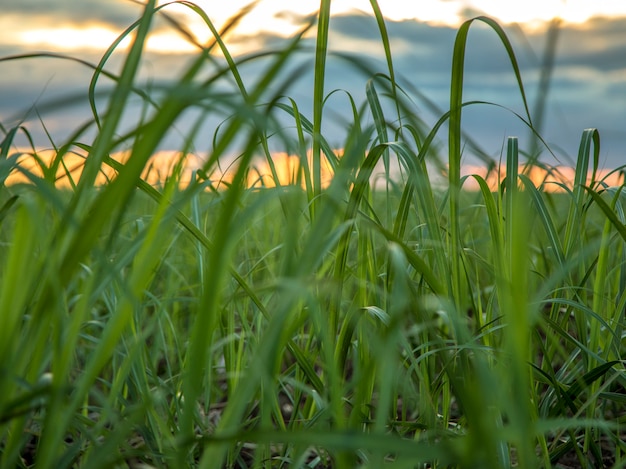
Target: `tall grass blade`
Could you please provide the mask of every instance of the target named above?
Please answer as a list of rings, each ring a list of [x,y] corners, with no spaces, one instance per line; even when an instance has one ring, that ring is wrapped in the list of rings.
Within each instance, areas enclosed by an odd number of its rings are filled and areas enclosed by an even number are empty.
[[[331,0],[320,0],[320,5],[317,18],[316,48],[314,74],[313,101],[313,126],[312,157],[313,194],[314,198],[311,202],[313,207],[313,213],[317,216],[319,201],[322,186],[321,181],[321,175],[322,157],[320,148],[320,144],[324,99],[324,87],[326,76],[326,62],[328,47],[328,39],[330,19],[330,14]]]

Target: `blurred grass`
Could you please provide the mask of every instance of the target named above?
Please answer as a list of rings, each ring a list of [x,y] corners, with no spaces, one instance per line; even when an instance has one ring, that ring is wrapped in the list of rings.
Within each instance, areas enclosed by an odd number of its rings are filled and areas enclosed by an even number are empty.
[[[167,8],[148,1],[143,16],[125,31],[93,69],[90,98],[94,118],[56,149],[50,161],[31,148],[41,173],[20,166],[14,144],[17,135],[30,135],[26,124],[6,129],[0,147],[0,239],[5,253],[0,260],[0,467],[465,467],[469,468],[550,467],[559,463],[590,467],[624,467],[625,382],[624,365],[625,255],[626,225],[623,190],[598,179],[599,133],[592,129],[583,131],[573,187],[557,194],[530,179],[538,138],[526,166],[518,164],[525,153],[513,136],[507,142],[505,176],[496,192],[482,175],[461,176],[463,113],[463,94],[464,56],[473,22],[485,23],[505,48],[518,84],[527,126],[535,132],[514,50],[501,26],[484,16],[462,24],[454,47],[449,110],[429,129],[396,81],[389,39],[380,7],[372,0],[388,69],[385,74],[370,72],[363,104],[346,93],[352,111],[340,155],[322,135],[322,124],[330,91],[324,89],[331,1],[322,0],[317,26],[312,116],[301,115],[299,103],[289,97],[289,86],[303,71],[287,67],[313,25],[308,23],[283,49],[239,58],[231,56],[222,38],[250,9],[245,9],[219,32],[200,8],[184,1],[215,36],[175,82],[154,92],[137,81],[137,72],[154,15],[167,15]],[[157,186],[148,185],[145,170],[164,137],[186,110],[198,108],[205,118],[215,109],[225,120],[215,130],[211,154],[189,183],[181,186],[184,162],[199,127],[191,128],[180,160]],[[291,181],[279,181],[269,148],[298,149]],[[266,158],[277,186],[248,186],[257,158]],[[134,36],[120,75],[105,69],[122,38]],[[146,102],[133,129],[120,129],[120,120],[134,95]],[[103,114],[95,104],[95,91],[101,75],[116,81]],[[245,86],[239,68],[244,62],[270,59],[264,73]],[[85,157],[84,172],[75,181],[65,159],[74,152]],[[218,191],[212,179],[233,151],[237,155]],[[448,125],[447,159],[442,158],[434,139]],[[433,184],[433,169],[448,166],[446,187]],[[72,181],[66,189],[55,185],[61,167]],[[118,174],[103,186],[94,183],[104,170]],[[16,171],[31,184],[3,184]],[[376,185],[374,175],[382,162],[385,186]],[[235,92],[224,94],[217,81],[228,80]],[[96,140],[85,141],[85,129],[97,127]],[[124,148],[129,157],[121,163],[111,156]],[[322,167],[331,168],[332,180],[324,184]],[[353,66],[367,71],[367,65],[352,58]],[[473,179],[479,191],[463,189]],[[32,54],[4,60],[33,60]]]

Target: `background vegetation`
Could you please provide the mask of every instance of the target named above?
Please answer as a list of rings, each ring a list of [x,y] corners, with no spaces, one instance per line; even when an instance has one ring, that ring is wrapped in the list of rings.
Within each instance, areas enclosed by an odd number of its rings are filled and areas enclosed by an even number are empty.
[[[482,176],[470,176],[480,189],[469,193],[459,167],[463,150],[462,109],[483,104],[463,102],[464,57],[468,33],[478,21],[489,26],[508,54],[526,112],[521,118],[534,130],[514,52],[503,29],[485,17],[463,23],[458,32],[451,72],[450,108],[431,129],[424,124],[404,90],[397,85],[389,42],[379,7],[372,1],[388,63],[387,71],[364,79],[368,99],[361,104],[344,94],[354,113],[347,117],[341,156],[321,133],[330,91],[324,88],[330,1],[323,0],[316,21],[314,114],[301,115],[297,102],[288,97],[288,84],[303,71],[288,68],[289,60],[301,47],[302,35],[293,38],[285,48],[233,59],[221,39],[240,17],[218,32],[204,12],[189,2],[181,2],[205,20],[216,40],[202,48],[177,82],[162,86],[143,86],[136,77],[154,16],[168,13],[149,0],[142,17],[120,37],[133,36],[120,74],[107,71],[107,61],[118,46],[117,41],[94,67],[90,95],[94,118],[64,143],[53,142],[54,158],[47,162],[34,147],[29,155],[40,163],[40,172],[26,170],[12,144],[17,135],[28,135],[28,127],[2,128],[0,179],[19,171],[31,184],[2,186],[0,220],[0,467],[431,467],[625,467],[624,314],[626,303],[625,227],[623,186],[611,187],[597,177],[600,137],[592,128],[582,133],[574,186],[532,182],[529,171],[541,163],[510,137],[505,150],[506,174],[494,192]],[[180,162],[157,187],[144,182],[150,158],[184,112],[197,111],[199,125],[188,129]],[[282,148],[300,159],[289,184],[249,187],[254,162],[263,157],[273,169],[270,148]],[[185,161],[201,123],[210,116],[224,116],[212,137],[211,153],[188,185],[180,185]],[[265,73],[246,85],[238,70],[243,62],[269,59]],[[96,88],[103,75],[116,80],[103,112],[96,104]],[[144,103],[133,128],[121,127],[122,116],[137,97]],[[85,158],[81,178],[75,178],[66,162],[71,155]],[[432,175],[443,168],[447,178],[444,188],[432,185]],[[101,186],[95,179],[106,167],[117,175]],[[218,167],[230,163],[230,178],[215,181]],[[443,152],[432,142],[446,131],[448,144]],[[111,156],[120,150],[130,151],[122,164]],[[323,167],[331,167],[332,181],[323,183]],[[58,188],[58,174],[70,181],[70,188]],[[96,127],[98,136],[91,141],[84,136]],[[372,176],[382,166],[382,181]]]

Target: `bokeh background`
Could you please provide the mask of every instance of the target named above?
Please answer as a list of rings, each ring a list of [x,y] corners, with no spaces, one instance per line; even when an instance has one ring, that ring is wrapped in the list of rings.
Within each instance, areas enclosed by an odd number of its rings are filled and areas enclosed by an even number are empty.
[[[531,109],[536,113],[541,77],[549,47],[553,47],[554,57],[541,132],[555,154],[543,152],[541,158],[552,164],[573,165],[582,129],[598,127],[601,137],[601,167],[612,168],[626,164],[626,1],[572,1],[550,0],[520,2],[431,0],[427,1],[378,0],[387,23],[398,80],[415,101],[415,110],[426,123],[433,123],[448,107],[451,58],[457,27],[468,18],[484,14],[497,20],[505,29],[517,53]],[[0,57],[49,52],[97,63],[109,44],[142,13],[140,4],[122,0],[4,0],[0,17]],[[51,147],[50,137],[58,145],[91,115],[85,100],[92,70],[79,63],[60,58],[36,58],[0,61],[0,121],[6,129],[25,122],[38,147]],[[493,31],[477,24],[471,29],[467,56],[465,99],[489,101],[523,115],[524,110],[508,58]],[[313,1],[277,1],[260,1],[224,39],[235,56],[280,49],[307,21],[319,4]],[[369,2],[353,0],[333,1],[330,43],[331,50],[357,57],[373,71],[386,72],[383,48]],[[140,76],[147,87],[174,79],[198,49],[164,19],[156,22]],[[507,136],[519,136],[521,148],[530,149],[528,129],[508,111],[495,106],[471,106],[464,112],[464,128],[489,156],[498,159]],[[329,59],[326,90],[343,89],[360,101],[364,100],[367,77],[339,57]],[[203,44],[210,39],[209,29],[189,8],[173,4],[164,10]],[[297,101],[304,115],[312,115],[312,69],[291,83],[286,93]],[[249,2],[236,1],[218,2],[197,1],[218,28]],[[340,142],[345,131],[341,117],[347,103],[338,97],[329,101],[330,112],[325,124],[325,137]],[[245,80],[251,84],[265,61],[254,61],[241,69]],[[109,62],[108,69],[115,73],[119,69],[127,40]],[[112,82],[104,77],[98,85],[103,109]],[[294,62],[313,62],[313,50],[303,51],[294,57]],[[180,149],[175,133],[164,141],[165,149]],[[194,142],[199,155],[210,150],[210,140]],[[468,146],[464,163],[473,164],[479,160]],[[313,47],[314,29],[304,43]],[[207,126],[217,125],[209,120]]]

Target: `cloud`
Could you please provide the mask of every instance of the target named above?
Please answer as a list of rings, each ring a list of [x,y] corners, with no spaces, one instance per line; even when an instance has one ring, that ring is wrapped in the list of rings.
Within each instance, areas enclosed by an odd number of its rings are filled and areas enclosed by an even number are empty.
[[[124,28],[137,19],[141,12],[141,7],[131,2],[113,2],[106,0],[58,0],[52,1],[30,0],[21,0],[2,5],[3,16],[13,15],[22,17],[30,22],[50,25],[69,24],[81,25],[88,23],[106,24],[119,28]]]
[[[597,18],[584,25],[562,24],[558,36],[555,67],[548,97],[545,136],[548,141],[564,148],[568,155],[575,155],[582,130],[588,127],[598,127],[607,137],[603,143],[604,153],[610,164],[622,164],[626,149],[626,33],[626,18]],[[396,22],[388,21],[387,25],[398,75],[435,101],[442,108],[446,110],[453,45],[457,31],[452,28],[408,21]],[[466,100],[478,99],[497,103],[523,115],[522,102],[510,61],[499,39],[493,30],[474,21],[469,33],[465,59],[464,96]],[[522,31],[520,27],[504,26],[517,55],[531,111],[535,103],[541,69],[541,59],[546,41],[546,29]],[[367,51],[368,56],[382,59],[382,50],[376,24],[373,19],[354,16],[334,18],[330,22],[335,34],[344,38],[335,43],[353,45],[352,52]],[[504,119],[502,110],[487,108],[467,112],[466,123],[473,133],[495,151],[504,136],[519,132],[522,138],[527,130],[510,119]]]
[[[602,72],[617,70],[626,70],[626,18],[615,19],[597,18],[582,26],[569,26],[562,29],[559,39],[558,64],[562,66],[576,66],[592,68]]]
[[[64,0],[49,2],[38,0],[25,0],[20,2],[13,2],[2,10],[0,17],[0,47],[10,47],[13,52],[25,47],[42,50],[69,51],[82,51],[97,50],[102,52],[119,37],[119,35],[141,17],[142,9],[140,4],[129,1],[83,0]],[[150,48],[164,47],[179,51],[180,49],[193,50],[193,46],[185,35],[180,33],[177,29],[186,29],[189,18],[177,10],[170,8],[159,9],[152,22],[149,43]],[[127,47],[131,38],[127,37],[123,44]]]
[[[558,39],[557,58],[547,103],[544,134],[547,140],[568,155],[575,155],[582,129],[593,126],[599,128],[603,139],[602,153],[609,165],[623,164],[626,149],[626,19],[605,19],[595,19],[584,25],[562,24]],[[452,53],[457,30],[449,27],[407,20],[387,23],[396,72],[403,89],[411,90],[415,114],[431,125],[448,107]],[[80,65],[48,59],[32,59],[15,62],[0,62],[0,122],[7,125],[7,120],[35,103],[41,106],[64,96],[84,97],[92,71]],[[363,73],[340,57],[330,57],[327,64],[326,91],[345,90],[360,104],[366,100],[365,87],[373,72],[388,73],[376,20],[366,15],[355,13],[331,18],[330,50],[355,56],[371,72]],[[475,22],[470,31],[467,48],[464,97],[468,100],[493,101],[522,115],[524,110],[509,60],[496,34]],[[467,110],[464,119],[468,132],[494,157],[498,156],[507,135],[519,135],[521,148],[528,140],[528,129],[508,111],[493,106],[477,105]],[[517,54],[530,106],[534,105],[541,68],[541,57],[545,43],[545,29],[527,30],[522,34],[520,27],[505,26]],[[310,118],[312,114],[314,43],[310,36],[302,43],[305,49],[295,57],[290,71],[302,65],[306,68],[298,78],[288,81],[289,88],[285,92],[297,101],[301,111]],[[158,83],[177,78],[190,58],[189,54],[161,54],[153,52],[146,56],[142,76]],[[72,20],[95,18],[119,26],[127,26],[138,14],[136,7],[123,3],[90,0],[90,13],[73,11]],[[327,137],[334,143],[343,141],[345,130],[342,124],[351,111],[344,94],[338,93],[328,101]],[[237,35],[227,38],[230,44],[239,47],[249,42],[258,50],[280,50],[288,41],[279,35],[268,32],[253,36]],[[64,114],[64,120],[54,118],[55,113],[47,113],[44,120],[65,136],[83,119],[89,116],[88,109],[75,107]],[[248,62],[241,70],[245,84],[252,86],[268,65],[268,59]],[[65,2],[51,2],[45,7],[67,21]],[[40,3],[31,0],[11,6],[13,14],[24,13]],[[79,56],[96,63],[100,55],[81,51]],[[0,48],[2,54],[26,51],[12,46]],[[117,70],[119,62],[111,62],[111,70]]]

